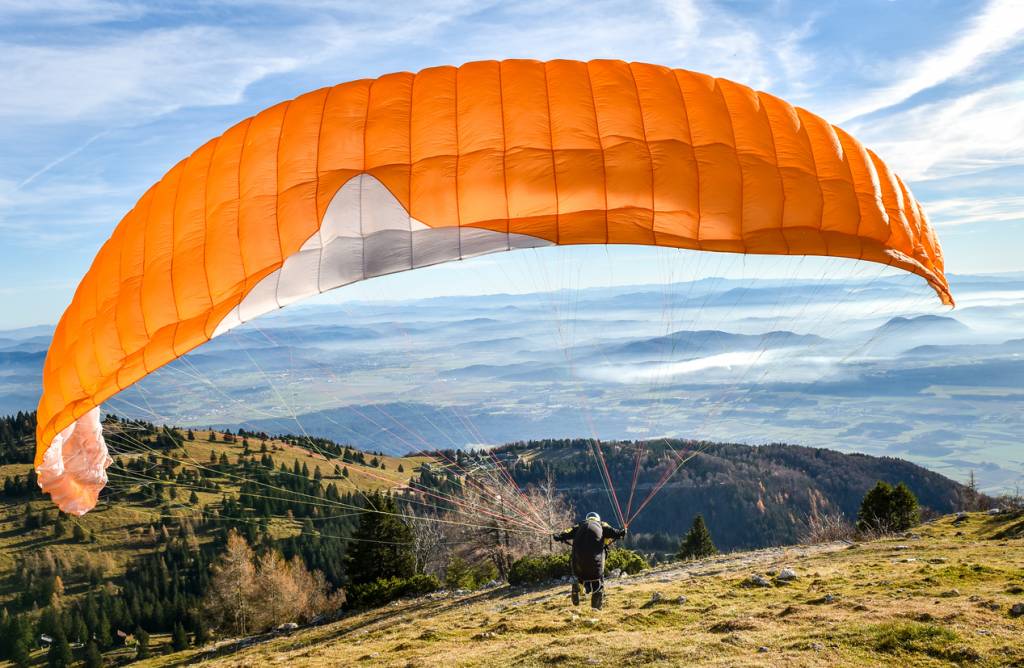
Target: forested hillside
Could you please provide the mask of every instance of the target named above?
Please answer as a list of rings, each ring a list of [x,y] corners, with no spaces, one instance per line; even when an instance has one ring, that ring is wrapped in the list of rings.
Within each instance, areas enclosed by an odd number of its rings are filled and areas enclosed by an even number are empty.
[[[67,665],[62,658],[39,653],[45,636],[80,659],[88,659],[88,652],[100,652],[109,660],[135,657],[190,642],[203,643],[218,625],[205,601],[232,535],[266,555],[280,555],[281,561],[267,558],[259,572],[268,581],[266,592],[295,599],[293,588],[299,583],[317,599],[304,602],[306,619],[342,603],[345,551],[367,490],[396,488],[406,483],[423,458],[395,458],[354,450],[326,441],[258,433],[179,429],[109,416],[103,425],[114,462],[108,470],[110,481],[96,509],[80,519],[60,513],[39,490],[30,464],[35,425],[33,413],[0,420],[0,640],[0,665],[6,657],[19,666],[45,660],[51,665]],[[269,613],[266,623],[288,621],[293,609]]]
[[[906,483],[924,507],[938,513],[949,513],[963,506],[965,487],[939,474],[897,458],[870,456],[780,444],[753,446],[667,439],[649,442],[602,442],[599,447],[616,491],[612,499],[596,465],[593,441],[579,440],[536,441],[507,445],[497,450],[521,485],[537,484],[551,471],[559,490],[566,493],[581,513],[593,509],[610,519],[617,518],[613,507],[617,499],[625,516],[637,515],[630,527],[637,545],[654,549],[673,549],[680,535],[686,531],[696,514],[703,514],[719,547],[728,550],[797,543],[802,537],[810,517],[840,513],[852,519],[865,492],[879,480]]]
[[[16,463],[27,463],[30,459],[34,444],[35,413],[20,412],[15,415],[0,417],[0,465]]]

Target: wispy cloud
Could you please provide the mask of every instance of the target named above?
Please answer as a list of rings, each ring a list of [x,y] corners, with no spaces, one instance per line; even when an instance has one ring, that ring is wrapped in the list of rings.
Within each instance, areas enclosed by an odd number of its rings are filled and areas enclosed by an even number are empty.
[[[95,142],[100,139],[108,135],[111,131],[103,131],[92,136],[79,146],[51,161],[36,171],[20,182],[17,186],[19,190],[29,185],[39,177],[82,152]]]
[[[969,198],[961,197],[924,202],[933,223],[938,227],[949,227],[987,222],[1024,221],[1024,195],[1020,196],[984,197]]]
[[[81,46],[0,44],[0,67],[5,73],[5,103],[0,108],[0,118],[18,119],[23,123],[61,122],[122,119],[165,113],[185,106],[235,104],[249,85],[268,75],[293,70],[312,54],[330,46],[331,29],[310,30],[285,36],[276,44],[243,39],[235,31],[211,26],[192,26],[167,29],[154,29],[112,40]]]
[[[981,62],[1024,40],[1024,4],[1019,0],[992,0],[961,35],[949,44],[886,68],[894,74],[894,80],[879,89],[871,91],[859,91],[855,100],[832,112],[830,116],[833,122],[846,123],[856,118],[894,106],[921,92],[969,72]]]
[[[1024,164],[1024,81],[1017,81],[962,96],[954,100],[944,100],[920,105],[879,118],[853,124],[849,127],[859,138],[874,149],[904,177],[912,181],[921,181],[974,172],[994,167]]]
[[[671,45],[688,68],[701,70],[717,76],[722,76],[759,89],[767,89],[779,86],[789,89],[801,86],[803,75],[814,67],[815,58],[801,46],[801,41],[810,33],[814,20],[813,15],[795,24],[775,21],[752,14],[740,15],[714,3],[698,3],[693,0],[665,0],[661,4],[671,20],[671,27],[674,33]]]
[[[0,23],[37,24],[51,27],[55,25],[77,26],[138,19],[147,12],[144,3],[115,0],[48,0],[42,3],[35,0],[0,0]]]

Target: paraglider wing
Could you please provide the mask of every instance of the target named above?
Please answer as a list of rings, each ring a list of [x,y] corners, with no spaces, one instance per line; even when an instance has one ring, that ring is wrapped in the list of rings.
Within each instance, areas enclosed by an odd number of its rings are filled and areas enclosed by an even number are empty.
[[[136,203],[100,250],[59,323],[46,360],[38,416],[36,464],[41,485],[67,512],[82,513],[94,506],[108,460],[96,409],[100,403],[149,373],[238,324],[311,295],[375,276],[493,252],[548,245],[634,244],[741,253],[838,256],[888,264],[920,275],[951,305],[938,240],[908,188],[874,155],[843,131],[808,112],[738,84],[689,71],[618,61],[492,61],[389,75],[314,91],[247,118],[176,165]]]

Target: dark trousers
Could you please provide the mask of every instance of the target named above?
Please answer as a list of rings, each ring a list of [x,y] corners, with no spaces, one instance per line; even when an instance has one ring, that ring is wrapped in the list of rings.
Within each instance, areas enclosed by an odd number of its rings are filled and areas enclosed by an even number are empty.
[[[581,587],[585,593],[591,595],[591,606],[599,610],[603,605],[604,591],[603,578],[594,580],[581,580],[577,578],[572,585],[574,604],[578,603],[578,598]]]

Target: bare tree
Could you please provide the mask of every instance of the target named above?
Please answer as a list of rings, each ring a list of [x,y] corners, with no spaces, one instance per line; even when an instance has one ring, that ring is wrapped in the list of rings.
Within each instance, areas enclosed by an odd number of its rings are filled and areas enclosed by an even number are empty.
[[[252,628],[256,609],[256,593],[254,553],[242,536],[232,529],[228,536],[226,549],[214,566],[205,608],[218,628],[244,635]]]
[[[528,502],[539,516],[549,535],[540,535],[535,537],[535,544],[531,546],[530,552],[554,552],[554,543],[551,535],[575,523],[575,509],[570,499],[558,491],[553,472],[548,467],[545,471],[545,477],[540,483],[527,487],[526,496]]]
[[[286,622],[308,621],[320,614],[337,610],[345,602],[343,591],[331,593],[330,587],[322,573],[318,571],[310,572],[298,556],[287,563],[277,550],[268,550],[257,559],[244,538],[233,531],[229,535],[227,548],[214,567],[214,576],[205,602],[207,613],[218,628],[241,635],[262,631]]]
[[[330,586],[322,572],[318,570],[309,571],[299,557],[295,555],[289,563],[289,570],[294,589],[299,592],[294,609],[297,620],[309,622],[320,614],[335,612],[340,609],[346,600],[345,592],[340,588],[332,592]]]
[[[416,572],[433,575],[440,577],[450,557],[451,538],[454,533],[448,524],[455,519],[443,517],[441,513],[428,509],[414,509],[407,506],[404,521],[410,529],[413,536],[413,549],[416,565]]]
[[[304,594],[298,588],[287,563],[276,550],[269,550],[258,558],[254,596],[259,604],[254,621],[254,628],[264,629],[293,620],[297,616],[296,609],[299,597]]]
[[[553,551],[552,534],[573,522],[574,516],[572,505],[565,496],[558,492],[550,470],[542,483],[529,487],[524,493],[506,488],[492,492],[483,484],[465,485],[463,496],[465,503],[462,510],[453,513],[461,525],[449,539],[458,547],[452,552],[471,564],[487,560],[493,563],[501,578],[507,578],[513,561],[526,555]]]
[[[310,572],[298,556],[287,562],[276,550],[269,550],[258,559],[255,594],[259,612],[256,616],[254,629],[266,629],[290,622],[308,621],[320,614],[338,609],[344,602],[344,593],[340,591],[330,596],[330,588],[322,573],[318,571]]]

